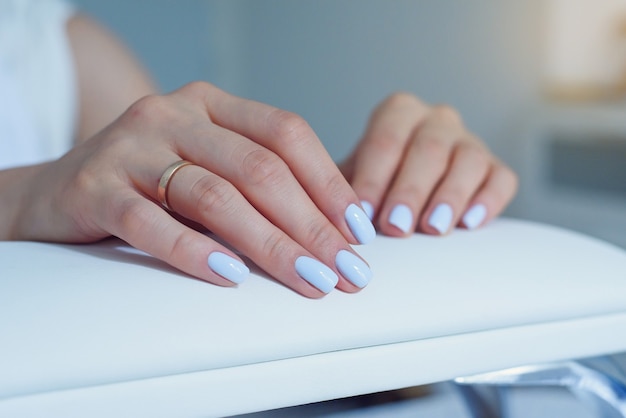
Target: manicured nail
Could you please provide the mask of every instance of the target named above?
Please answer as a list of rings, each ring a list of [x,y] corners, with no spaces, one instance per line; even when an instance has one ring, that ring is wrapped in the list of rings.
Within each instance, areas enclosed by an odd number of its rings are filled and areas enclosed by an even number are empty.
[[[453,216],[453,212],[451,207],[447,204],[441,204],[436,206],[429,219],[428,224],[437,230],[441,234],[446,233],[450,227],[452,220]]]
[[[397,204],[392,210],[389,217],[389,223],[393,225],[401,230],[405,233],[409,232],[413,223],[413,218],[411,210],[409,207],[403,204]]]
[[[372,241],[376,235],[375,229],[368,215],[359,207],[355,204],[350,204],[345,212],[345,219],[351,231],[360,244],[366,244]]]
[[[361,201],[361,206],[369,219],[373,221],[374,211],[372,204],[367,201]]]
[[[338,281],[338,277],[334,271],[319,261],[307,256],[301,256],[296,259],[295,266],[298,275],[316,288],[325,293],[329,293],[336,285]]]
[[[463,217],[463,222],[466,227],[471,230],[476,228],[481,225],[485,218],[487,213],[486,207],[482,204],[475,204],[467,211]]]
[[[208,265],[214,272],[236,284],[242,283],[248,276],[250,272],[249,268],[244,264],[230,256],[220,252],[212,252],[208,258]]]
[[[336,260],[336,266],[343,276],[356,286],[362,288],[368,284],[372,277],[373,273],[364,261],[352,253],[346,250],[342,250],[337,253]]]

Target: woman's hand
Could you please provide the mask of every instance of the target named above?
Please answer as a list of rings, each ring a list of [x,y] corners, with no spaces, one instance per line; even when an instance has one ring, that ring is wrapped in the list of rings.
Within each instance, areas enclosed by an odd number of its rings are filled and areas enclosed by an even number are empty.
[[[350,157],[341,166],[342,171],[360,198],[364,207],[383,233],[393,236],[405,236],[416,230],[426,233],[440,235],[448,233],[455,225],[471,229],[481,226],[499,214],[516,194],[517,177],[511,170],[491,154],[484,144],[464,127],[460,117],[453,109],[443,106],[429,107],[411,94],[399,93],[391,96],[375,110],[362,140]]]
[[[145,97],[134,104],[112,124],[90,139],[78,145],[60,160],[43,165],[22,184],[21,208],[13,225],[13,238],[71,242],[91,242],[113,235],[191,275],[219,285],[232,285],[245,279],[248,270],[236,254],[215,240],[177,220],[177,215],[204,226],[287,286],[308,297],[319,297],[336,287],[352,293],[366,285],[372,275],[368,267],[349,245],[369,242],[375,235],[374,227],[360,207],[360,201],[309,126],[298,116],[269,106],[235,97],[205,83],[192,83],[169,95]],[[169,180],[167,201],[176,217],[160,204],[157,194],[159,181],[168,167],[179,160],[187,160],[194,164],[182,167]]]

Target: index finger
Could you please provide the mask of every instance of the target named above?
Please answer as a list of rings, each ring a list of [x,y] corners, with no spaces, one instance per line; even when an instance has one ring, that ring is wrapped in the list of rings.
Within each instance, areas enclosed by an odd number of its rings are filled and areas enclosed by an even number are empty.
[[[265,104],[234,96],[207,84],[204,88],[199,89],[210,119],[216,124],[250,139],[281,157],[315,204],[343,235],[349,242],[363,244],[371,241],[375,236],[375,229],[361,207],[360,201],[327,152],[317,136],[305,120],[297,115]]]
[[[428,106],[412,95],[405,93],[395,93],[389,97],[376,108],[371,117],[363,137],[353,155],[353,166],[350,180],[354,189],[362,201],[370,205],[373,219],[379,218],[379,225],[384,233],[395,233],[395,227],[389,228],[388,223],[382,221],[379,216],[383,208],[387,193],[396,176],[405,154],[407,145],[416,129],[423,122],[429,110]]]

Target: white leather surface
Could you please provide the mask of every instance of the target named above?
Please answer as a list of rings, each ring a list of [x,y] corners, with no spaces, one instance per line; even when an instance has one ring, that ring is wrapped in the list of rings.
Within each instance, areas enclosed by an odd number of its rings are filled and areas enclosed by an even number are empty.
[[[38,411],[57,411],[64,416],[119,415],[120,410],[148,416],[218,416],[430,382],[521,364],[626,350],[626,253],[612,246],[560,229],[518,221],[500,220],[477,232],[456,231],[446,239],[415,235],[407,240],[378,237],[373,244],[358,249],[374,269],[375,280],[356,296],[335,292],[321,300],[307,300],[257,273],[237,289],[219,288],[187,277],[113,240],[93,246],[68,246],[32,243],[0,243],[0,412],[36,416]]]

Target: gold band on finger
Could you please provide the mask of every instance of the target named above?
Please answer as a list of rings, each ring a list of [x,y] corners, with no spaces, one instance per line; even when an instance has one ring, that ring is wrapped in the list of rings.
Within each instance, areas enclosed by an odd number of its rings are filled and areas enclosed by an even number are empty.
[[[168,193],[169,185],[172,179],[178,170],[185,166],[189,165],[193,165],[193,163],[189,161],[185,160],[180,160],[167,167],[160,179],[157,190],[157,198],[164,208],[171,211],[172,210],[168,202]]]

